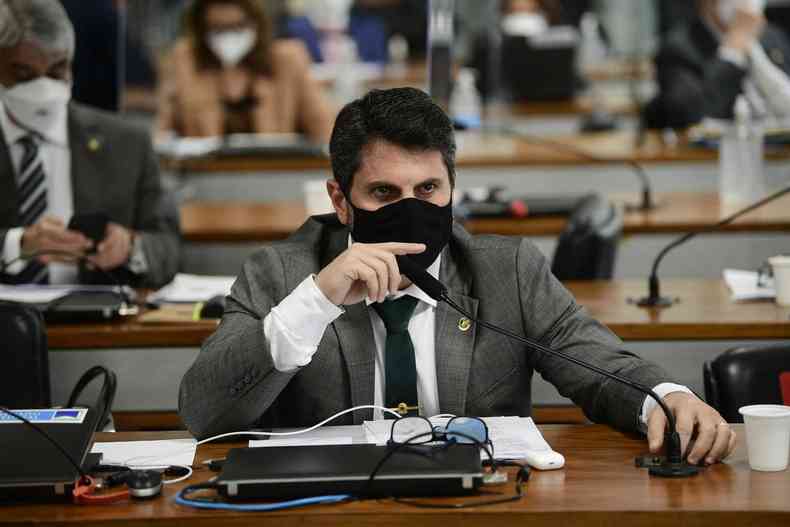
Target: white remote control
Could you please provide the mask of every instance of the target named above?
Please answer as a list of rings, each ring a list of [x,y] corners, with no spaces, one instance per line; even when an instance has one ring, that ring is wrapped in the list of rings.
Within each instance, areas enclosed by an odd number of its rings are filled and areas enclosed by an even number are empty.
[[[524,459],[525,459],[530,466],[539,470],[553,470],[562,468],[565,463],[565,458],[558,452],[551,450],[542,450],[538,451],[528,451]]]

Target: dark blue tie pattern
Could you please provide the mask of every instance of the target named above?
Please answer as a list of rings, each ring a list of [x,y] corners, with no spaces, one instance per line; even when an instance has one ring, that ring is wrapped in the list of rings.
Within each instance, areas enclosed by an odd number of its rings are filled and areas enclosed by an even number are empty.
[[[23,148],[23,154],[19,169],[18,182],[19,224],[24,227],[32,226],[45,214],[48,204],[46,177],[37,139],[29,134],[18,141]],[[15,283],[29,283],[44,284],[48,283],[49,279],[47,266],[36,260],[30,260],[19,274],[15,278]]]

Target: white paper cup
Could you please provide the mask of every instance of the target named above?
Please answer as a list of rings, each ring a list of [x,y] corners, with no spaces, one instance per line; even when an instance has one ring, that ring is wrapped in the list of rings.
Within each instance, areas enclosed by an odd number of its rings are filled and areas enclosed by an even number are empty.
[[[335,211],[327,191],[326,180],[310,180],[303,183],[303,190],[305,207],[308,215],[309,216],[331,213]]]
[[[790,256],[776,256],[768,259],[773,271],[776,294],[776,303],[783,306],[790,306]]]
[[[761,471],[781,471],[787,468],[790,455],[790,406],[762,404],[740,407],[739,412],[744,418],[749,466],[754,470]]]

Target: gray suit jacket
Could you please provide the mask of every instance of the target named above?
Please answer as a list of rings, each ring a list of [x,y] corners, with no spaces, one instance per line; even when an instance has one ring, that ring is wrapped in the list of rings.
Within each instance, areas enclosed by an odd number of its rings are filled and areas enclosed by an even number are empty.
[[[174,203],[168,198],[161,185],[157,160],[151,146],[150,137],[145,130],[129,125],[116,116],[74,103],[69,105],[68,128],[71,157],[72,188],[75,214],[102,212],[107,213],[112,221],[140,232],[149,272],[133,285],[156,288],[170,281],[178,269],[180,247],[178,214]],[[18,199],[15,172],[5,141],[0,136],[0,245],[4,240],[8,229],[19,225],[18,212]],[[5,278],[0,273],[0,282]]]
[[[373,404],[375,343],[365,302],[346,307],[346,312],[328,327],[310,364],[290,374],[275,370],[262,324],[265,315],[311,273],[316,273],[347,248],[348,230],[333,216],[312,217],[289,239],[266,246],[248,260],[232,289],[224,317],[216,332],[205,342],[199,355],[180,384],[180,415],[191,432],[198,437],[259,426],[293,427],[310,425],[351,406]],[[456,224],[451,241],[443,252],[440,279],[460,305],[476,316],[650,386],[671,380],[662,369],[620,349],[622,343],[605,327],[588,316],[550,272],[545,257],[526,239],[492,236],[472,236]],[[519,343],[476,325],[464,332],[459,329],[459,315],[440,302],[436,312],[436,363],[440,411],[471,416],[510,415],[528,416],[531,412],[531,379],[534,369],[579,405],[591,419],[630,431],[636,430],[643,394],[560,359],[536,353]],[[372,416],[368,410],[339,418],[334,424],[360,423]]]

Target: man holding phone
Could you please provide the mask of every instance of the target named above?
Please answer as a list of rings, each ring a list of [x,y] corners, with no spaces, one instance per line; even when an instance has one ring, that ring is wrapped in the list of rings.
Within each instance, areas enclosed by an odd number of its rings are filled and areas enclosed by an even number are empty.
[[[114,273],[115,279],[141,286],[158,287],[168,282],[177,271],[179,251],[177,212],[162,190],[156,161],[147,132],[133,128],[117,117],[70,102],[75,34],[64,10],[58,0],[0,0],[0,138],[0,240],[3,264],[0,283],[74,283],[78,281],[108,281],[105,272]],[[85,264],[79,273],[75,261],[84,257]]]

